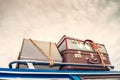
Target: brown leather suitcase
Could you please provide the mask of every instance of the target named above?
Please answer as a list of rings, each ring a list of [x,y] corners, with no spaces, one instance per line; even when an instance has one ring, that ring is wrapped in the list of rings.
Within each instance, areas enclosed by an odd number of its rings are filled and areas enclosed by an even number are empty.
[[[86,65],[89,64],[87,65],[92,64],[93,66],[94,67],[90,66],[92,67],[86,66],[61,66],[61,69],[72,69],[87,70],[109,70],[109,67],[107,66],[111,66],[110,59],[109,61],[109,56],[104,45],[102,44],[94,43],[93,41],[89,40],[84,40],[86,41],[81,40],[66,36],[65,34],[58,43],[57,46],[63,59],[63,62],[66,63],[71,63],[86,64]],[[114,66],[110,67],[113,68],[113,67]]]

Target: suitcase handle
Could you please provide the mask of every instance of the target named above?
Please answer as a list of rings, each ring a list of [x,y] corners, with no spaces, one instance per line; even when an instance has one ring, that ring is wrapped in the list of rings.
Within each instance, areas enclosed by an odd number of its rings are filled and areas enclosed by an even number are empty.
[[[93,59],[89,59],[87,60],[89,63],[92,63],[92,64],[98,64],[100,62],[97,60],[97,58],[94,58],[94,60]],[[95,60],[96,59],[96,60]]]
[[[92,42],[93,44],[93,41],[88,39],[87,38],[84,42],[84,44],[87,42]]]
[[[92,45],[91,45],[94,50],[97,48],[95,47],[97,46],[93,45],[95,43],[91,40],[87,39],[82,43],[84,44],[88,43],[86,42],[92,43]]]

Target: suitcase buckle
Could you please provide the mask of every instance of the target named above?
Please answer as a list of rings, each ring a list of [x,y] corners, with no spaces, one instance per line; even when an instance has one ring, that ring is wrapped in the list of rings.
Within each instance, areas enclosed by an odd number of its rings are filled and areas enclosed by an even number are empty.
[[[74,54],[74,57],[77,58],[82,58],[81,51],[76,51],[78,52]]]

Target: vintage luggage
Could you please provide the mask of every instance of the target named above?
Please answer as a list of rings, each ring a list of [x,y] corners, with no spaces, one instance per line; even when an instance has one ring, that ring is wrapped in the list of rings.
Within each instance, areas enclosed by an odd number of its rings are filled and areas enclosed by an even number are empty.
[[[108,70],[112,68],[113,68],[113,65],[112,67],[109,59],[109,56],[104,45],[102,44],[94,43],[93,41],[89,40],[85,40],[85,41],[77,39],[64,35],[61,39],[57,44],[57,46],[63,59],[63,62],[66,63],[71,63],[86,64],[86,65],[89,64],[87,65],[92,64],[93,66],[94,67],[82,66],[61,66],[61,69],[72,69],[87,70],[85,69],[90,70]],[[97,65],[100,66],[101,64],[101,67],[97,67]]]
[[[44,65],[34,65],[35,69],[58,69],[61,67],[57,66],[53,66],[54,64],[54,62],[62,62],[62,58],[59,52],[55,43],[51,42],[47,42],[35,40],[28,39],[24,39],[23,42],[21,50],[19,55],[18,60],[34,60],[38,61],[49,62],[50,64],[46,66]],[[19,64],[18,63],[17,68],[26,68],[29,67],[25,64]]]

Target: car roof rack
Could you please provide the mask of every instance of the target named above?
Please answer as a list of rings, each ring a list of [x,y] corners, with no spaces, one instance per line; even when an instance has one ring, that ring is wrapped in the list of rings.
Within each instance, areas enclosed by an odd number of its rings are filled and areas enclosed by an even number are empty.
[[[10,79],[19,78],[28,78],[37,79],[42,78],[44,80],[44,78],[64,78],[62,79],[66,78],[71,80],[78,80],[91,79],[95,79],[98,78],[96,79],[100,78],[98,79],[107,78],[120,78],[120,71],[108,70],[110,71],[105,71],[89,70],[48,70],[36,69],[34,68],[34,64],[44,65],[48,65],[50,63],[45,61],[43,63],[43,61],[27,60],[18,60],[16,61],[10,62],[9,64],[9,68],[0,68],[0,79],[7,79],[12,78]],[[26,69],[21,69],[23,68],[17,69],[19,68],[13,68],[13,64],[19,64],[17,63],[23,64],[27,64],[29,67]],[[72,64],[66,63],[56,63],[53,65],[57,66],[64,65],[79,66],[81,65],[82,66],[87,66],[89,65],[79,64],[74,64],[70,63]],[[90,64],[89,66],[91,66]]]
[[[13,64],[27,64],[28,68],[31,69],[35,69],[34,66],[34,64],[41,65],[49,65],[49,62],[48,61],[44,61],[30,60],[15,60],[17,61],[13,61],[9,63],[9,68],[13,68]],[[102,65],[98,64],[88,64],[76,63],[72,63],[58,62],[54,62],[54,66],[77,66],[90,67],[102,67]],[[113,70],[114,66],[108,65],[104,66],[106,67],[110,70]]]

